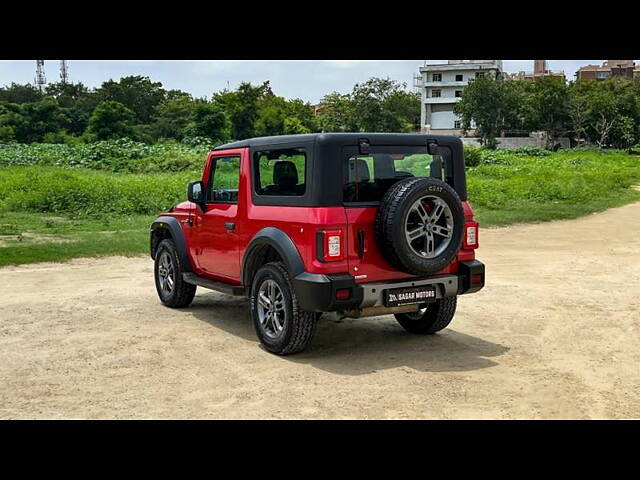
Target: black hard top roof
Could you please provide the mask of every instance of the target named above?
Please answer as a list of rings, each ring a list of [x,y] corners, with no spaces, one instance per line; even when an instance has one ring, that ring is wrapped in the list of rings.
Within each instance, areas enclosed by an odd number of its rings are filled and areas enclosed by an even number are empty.
[[[280,144],[288,144],[298,142],[308,142],[312,141],[329,142],[336,142],[343,143],[347,145],[357,145],[360,139],[367,138],[372,145],[420,145],[424,144],[429,140],[433,140],[440,144],[447,144],[462,142],[458,137],[413,133],[376,133],[357,132],[353,133],[321,133],[290,135],[273,136],[252,138],[226,144],[215,147],[214,150],[220,150],[251,147],[270,146]]]

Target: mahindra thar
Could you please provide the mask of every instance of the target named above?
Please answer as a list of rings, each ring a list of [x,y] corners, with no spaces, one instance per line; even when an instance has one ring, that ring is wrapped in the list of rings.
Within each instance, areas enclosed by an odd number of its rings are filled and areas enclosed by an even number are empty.
[[[175,206],[152,222],[150,234],[150,250],[154,265],[155,285],[161,302],[168,307],[187,307],[193,300],[197,286],[248,298],[256,333],[266,350],[281,355],[302,351],[310,344],[316,324],[324,311],[354,318],[393,314],[402,327],[413,334],[431,334],[445,328],[455,315],[457,296],[479,291],[485,284],[485,266],[475,258],[479,231],[467,198],[464,156],[460,138],[420,134],[354,133],[326,133],[255,138],[219,146],[208,154],[201,180],[189,183],[186,201]]]

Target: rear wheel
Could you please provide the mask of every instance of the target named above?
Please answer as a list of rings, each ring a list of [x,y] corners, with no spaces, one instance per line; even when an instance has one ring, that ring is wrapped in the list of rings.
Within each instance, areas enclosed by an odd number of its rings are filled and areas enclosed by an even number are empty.
[[[197,286],[184,282],[182,277],[183,269],[174,242],[169,239],[164,239],[158,246],[155,256],[154,270],[155,282],[158,295],[162,303],[167,306],[174,308],[186,307],[193,301]]]
[[[395,314],[395,317],[402,327],[409,332],[419,334],[433,334],[447,327],[453,318],[456,310],[457,300],[456,296],[439,299],[416,312],[399,314]]]
[[[314,334],[318,316],[313,312],[307,312],[300,309],[288,272],[282,262],[271,262],[260,268],[253,279],[250,301],[252,317],[257,335],[266,350],[279,355],[285,355],[300,352],[308,346]]]

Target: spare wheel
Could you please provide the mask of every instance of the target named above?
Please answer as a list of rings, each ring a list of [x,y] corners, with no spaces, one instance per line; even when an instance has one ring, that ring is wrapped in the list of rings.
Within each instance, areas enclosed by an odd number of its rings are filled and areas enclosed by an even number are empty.
[[[377,240],[385,258],[396,268],[415,275],[427,275],[436,273],[446,267],[455,257],[461,245],[464,225],[464,214],[460,198],[453,188],[443,181],[428,177],[413,178],[397,182],[383,196],[377,215],[376,224],[376,232]]]

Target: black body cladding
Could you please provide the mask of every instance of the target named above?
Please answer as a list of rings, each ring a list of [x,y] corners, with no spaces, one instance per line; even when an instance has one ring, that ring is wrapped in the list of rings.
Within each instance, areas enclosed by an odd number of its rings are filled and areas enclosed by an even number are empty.
[[[178,221],[175,217],[167,216],[160,216],[151,224],[150,247],[150,256],[155,259],[156,249],[160,241],[164,238],[171,238],[175,245],[179,255],[183,270],[190,273],[192,270],[188,255],[186,244],[183,232]]]

